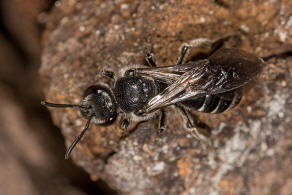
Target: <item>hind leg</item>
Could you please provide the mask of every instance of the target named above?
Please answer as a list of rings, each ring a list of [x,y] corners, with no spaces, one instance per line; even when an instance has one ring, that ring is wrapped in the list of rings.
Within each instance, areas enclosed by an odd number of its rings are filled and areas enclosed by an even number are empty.
[[[209,57],[210,55],[223,46],[223,44],[231,38],[235,38],[240,36],[239,35],[235,33],[224,36],[218,39],[213,40],[205,38],[200,38],[192,40],[182,44],[179,50],[180,50],[180,54],[177,63],[178,65],[187,62],[191,60],[195,60]],[[186,50],[185,52],[183,51]]]
[[[211,132],[209,127],[204,123],[200,121],[197,117],[193,115],[182,106],[176,104],[176,106],[180,112],[181,115],[185,124],[185,127],[188,132],[194,137],[201,140],[206,141],[210,141],[207,139],[211,136]]]

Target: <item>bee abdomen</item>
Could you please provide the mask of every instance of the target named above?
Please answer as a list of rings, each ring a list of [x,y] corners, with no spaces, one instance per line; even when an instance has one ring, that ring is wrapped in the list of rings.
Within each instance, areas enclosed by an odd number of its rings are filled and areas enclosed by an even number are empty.
[[[194,109],[201,112],[210,113],[215,113],[213,114],[221,113],[233,108],[234,107],[239,104],[239,103],[241,99],[241,95],[238,93],[234,93],[231,100],[227,100],[223,98],[218,95],[208,95],[201,97],[189,100],[182,102],[182,104],[186,106]]]

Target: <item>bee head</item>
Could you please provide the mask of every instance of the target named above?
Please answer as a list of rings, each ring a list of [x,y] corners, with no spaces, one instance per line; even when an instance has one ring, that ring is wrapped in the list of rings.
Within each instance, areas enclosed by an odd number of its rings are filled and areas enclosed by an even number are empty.
[[[97,86],[92,86],[87,89],[84,94],[84,98],[82,100],[80,105],[66,104],[60,104],[50,103],[45,101],[41,101],[41,104],[48,107],[67,108],[69,107],[74,108],[79,108],[83,116],[88,119],[86,125],[82,131],[71,144],[66,152],[65,157],[67,159],[69,158],[72,151],[88,129],[92,119],[96,124],[109,124],[116,120],[117,114],[117,107],[114,98],[110,89],[104,86],[96,85]]]
[[[86,91],[85,91],[83,100],[81,102],[80,107],[81,105],[80,110],[83,116],[88,119],[92,117],[97,124],[107,124],[111,123],[116,119],[117,115],[117,108],[115,100],[110,89],[103,86],[97,85],[89,87]]]

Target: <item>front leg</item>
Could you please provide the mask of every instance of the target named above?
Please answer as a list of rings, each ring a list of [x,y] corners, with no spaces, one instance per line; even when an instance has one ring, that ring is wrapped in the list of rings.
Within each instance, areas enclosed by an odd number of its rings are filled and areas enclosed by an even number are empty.
[[[113,80],[115,79],[115,73],[112,71],[107,70],[103,70],[102,74],[107,77]]]
[[[130,124],[130,120],[126,118],[122,117],[120,127],[120,129],[124,131],[128,129],[126,128],[128,128]]]
[[[120,122],[120,128],[122,131],[121,139],[126,139],[130,134],[136,127],[138,123],[133,121],[129,118],[123,114],[121,118],[119,124]]]

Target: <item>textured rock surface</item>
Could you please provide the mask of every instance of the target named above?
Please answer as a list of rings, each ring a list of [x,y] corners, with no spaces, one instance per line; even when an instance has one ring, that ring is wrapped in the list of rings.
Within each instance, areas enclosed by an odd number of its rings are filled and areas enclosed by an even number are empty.
[[[237,194],[289,194],[292,187],[291,156],[292,118],[291,85],[292,58],[269,59],[267,66],[257,82],[252,83],[252,87],[244,97],[239,107],[225,114],[213,115],[200,113],[199,117],[212,128],[212,139],[216,147],[212,148],[188,135],[184,130],[180,116],[170,107],[167,111],[167,131],[163,138],[157,137],[155,131],[157,121],[142,123],[127,139],[121,140],[122,132],[118,127],[118,122],[108,127],[91,125],[90,130],[72,154],[73,160],[87,171],[93,179],[102,178],[118,191],[135,193],[139,191],[146,194]],[[40,72],[46,87],[45,92],[48,100],[60,103],[79,103],[86,88],[98,82],[107,82],[101,75],[101,71],[105,68],[117,71],[128,64],[145,64],[143,50],[147,47],[154,52],[160,66],[172,64],[176,61],[178,48],[183,42],[200,37],[218,38],[230,33],[239,32],[241,41],[235,41],[236,46],[259,56],[266,56],[284,49],[286,44],[292,42],[292,2],[288,0],[233,1],[191,0],[178,1],[107,1],[94,0],[78,1],[64,0],[59,2],[51,14],[45,35],[45,45]],[[54,121],[61,129],[69,146],[86,122],[78,111],[73,109],[51,109]]]

